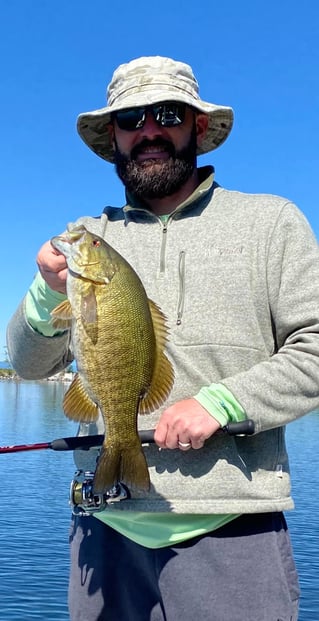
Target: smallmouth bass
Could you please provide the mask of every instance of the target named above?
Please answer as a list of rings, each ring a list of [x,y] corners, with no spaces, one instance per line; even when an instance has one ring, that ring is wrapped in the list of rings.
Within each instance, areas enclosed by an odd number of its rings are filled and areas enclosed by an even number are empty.
[[[148,299],[142,283],[135,271],[124,258],[102,238],[89,232],[82,224],[51,240],[52,246],[65,255],[68,267],[67,282],[67,300],[59,304],[51,313],[53,326],[58,329],[70,329],[73,354],[77,364],[77,373],[64,397],[63,406],[65,415],[74,421],[91,422],[97,419],[100,409],[105,427],[105,438],[94,476],[94,492],[99,493],[109,489],[120,480],[132,489],[149,491],[150,483],[148,468],[137,432],[137,415],[152,412],[163,404],[170,393],[174,380],[174,370],[164,351],[168,335],[165,317],[157,305]]]

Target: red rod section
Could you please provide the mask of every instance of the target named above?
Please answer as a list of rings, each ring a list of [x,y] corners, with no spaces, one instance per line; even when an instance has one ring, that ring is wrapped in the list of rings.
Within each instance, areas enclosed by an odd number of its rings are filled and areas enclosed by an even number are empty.
[[[23,445],[19,445],[0,447],[0,453],[11,453],[23,451],[38,450],[51,448],[51,444],[49,443],[35,443],[37,444]]]

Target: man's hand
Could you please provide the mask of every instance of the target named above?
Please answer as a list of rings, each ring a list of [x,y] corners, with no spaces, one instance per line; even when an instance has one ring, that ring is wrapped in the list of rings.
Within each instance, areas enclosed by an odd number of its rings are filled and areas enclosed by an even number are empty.
[[[36,259],[39,270],[43,278],[51,289],[61,293],[66,294],[66,288],[67,266],[66,260],[63,254],[59,253],[51,244],[48,240],[40,249]]]
[[[211,436],[220,428],[220,424],[201,406],[197,400],[193,398],[189,398],[178,402],[166,409],[162,414],[156,428],[154,438],[157,445],[162,448],[188,450],[189,448],[198,449],[202,448],[205,441]]]

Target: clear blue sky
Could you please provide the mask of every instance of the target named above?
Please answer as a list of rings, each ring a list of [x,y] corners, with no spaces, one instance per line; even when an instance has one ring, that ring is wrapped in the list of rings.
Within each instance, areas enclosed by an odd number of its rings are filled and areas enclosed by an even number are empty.
[[[105,89],[115,68],[121,63],[142,55],[166,55],[191,64],[200,84],[201,97],[208,101],[232,106],[236,114],[232,135],[220,149],[200,158],[198,162],[215,164],[217,181],[226,187],[249,192],[268,192],[288,197],[302,209],[319,238],[319,215],[317,185],[319,173],[318,143],[319,131],[319,0],[269,0],[192,2],[188,0],[173,2],[78,0],[11,0],[2,4],[0,45],[1,75],[1,232],[2,302],[0,306],[0,360],[4,351],[6,324],[31,282],[36,270],[35,258],[38,249],[46,239],[62,231],[67,223],[82,215],[98,215],[106,204],[122,205],[123,189],[112,167],[92,153],[77,135],[75,125],[78,113],[105,106]]]

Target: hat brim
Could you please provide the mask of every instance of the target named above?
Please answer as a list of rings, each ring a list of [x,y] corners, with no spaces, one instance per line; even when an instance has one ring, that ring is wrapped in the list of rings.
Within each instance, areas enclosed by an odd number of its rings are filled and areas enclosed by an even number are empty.
[[[163,101],[177,101],[185,103],[208,116],[208,127],[206,135],[203,141],[197,151],[198,156],[199,155],[209,152],[217,148],[226,140],[230,133],[233,125],[233,110],[229,107],[212,104],[190,96],[183,92],[172,95],[171,87],[167,92],[161,90],[160,99],[158,91],[155,93],[151,91],[139,93],[138,102],[136,93],[126,97],[124,101],[120,104],[106,107],[89,112],[83,113],[78,116],[77,123],[77,129],[80,136],[87,146],[103,159],[114,164],[114,151],[109,132],[107,127],[111,120],[111,114],[116,111],[128,108],[154,104]]]

